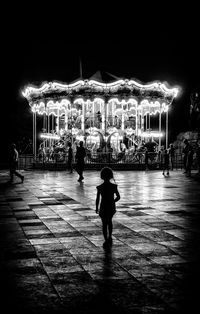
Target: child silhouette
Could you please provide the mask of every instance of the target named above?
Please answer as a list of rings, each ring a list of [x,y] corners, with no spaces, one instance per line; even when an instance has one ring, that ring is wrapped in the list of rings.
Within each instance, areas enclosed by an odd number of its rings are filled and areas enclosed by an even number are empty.
[[[98,213],[101,218],[102,222],[102,228],[103,234],[105,241],[103,245],[104,248],[109,245],[112,245],[112,228],[113,230],[112,220],[113,216],[116,212],[116,205],[115,203],[120,199],[120,195],[116,184],[111,183],[110,180],[113,179],[114,181],[113,173],[112,169],[108,167],[103,167],[100,173],[100,175],[101,179],[105,181],[101,184],[102,185],[97,186],[96,207],[96,213]],[[101,203],[100,200],[100,196],[101,198]],[[99,204],[100,202],[100,206],[99,208]]]

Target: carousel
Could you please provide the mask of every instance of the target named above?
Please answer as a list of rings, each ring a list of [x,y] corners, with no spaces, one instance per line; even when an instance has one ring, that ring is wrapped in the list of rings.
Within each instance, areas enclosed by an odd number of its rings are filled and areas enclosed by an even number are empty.
[[[42,151],[49,154],[57,153],[62,159],[62,154],[66,152],[68,142],[71,142],[74,150],[79,141],[83,141],[90,159],[94,161],[104,154],[108,154],[116,160],[122,159],[122,152],[126,151],[127,155],[130,151],[139,150],[142,144],[151,139],[157,142],[159,149],[163,144],[167,149],[168,145],[168,111],[174,99],[178,93],[178,88],[172,88],[161,82],[153,82],[149,84],[141,84],[135,80],[121,79],[110,83],[106,83],[91,79],[87,80],[80,79],[70,84],[65,84],[58,82],[49,82],[43,83],[41,87],[28,86],[22,93],[29,103],[33,116],[33,154],[36,158]]]

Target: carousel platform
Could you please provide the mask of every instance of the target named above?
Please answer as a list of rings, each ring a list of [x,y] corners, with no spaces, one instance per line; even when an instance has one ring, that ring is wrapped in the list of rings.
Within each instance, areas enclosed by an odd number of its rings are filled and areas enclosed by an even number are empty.
[[[146,166],[144,156],[140,159],[135,158],[134,160],[127,158],[124,161],[123,159],[116,161],[113,160],[109,161],[109,159],[100,161],[96,160],[96,161],[86,158],[85,167],[86,170],[98,170],[105,166],[108,166],[115,170],[146,170],[147,168],[150,170],[157,170],[162,169],[162,165],[159,161],[158,157],[155,154],[154,158],[149,159],[148,166]],[[49,160],[39,160],[39,158],[34,159],[33,155],[21,155],[19,161],[19,169],[31,170],[32,169],[44,170],[67,171],[67,158],[64,158],[64,160],[53,160],[55,161]],[[175,156],[174,169],[183,169],[183,161],[180,154]],[[76,165],[74,162],[73,167],[75,170]],[[198,168],[194,164],[194,169]]]

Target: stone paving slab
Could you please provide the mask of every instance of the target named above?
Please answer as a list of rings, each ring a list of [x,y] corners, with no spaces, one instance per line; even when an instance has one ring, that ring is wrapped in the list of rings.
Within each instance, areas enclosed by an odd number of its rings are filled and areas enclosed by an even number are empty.
[[[18,179],[12,184],[8,184],[9,176],[8,170],[0,171],[0,264],[2,313],[18,312],[25,313],[100,313],[128,313],[153,314],[163,313],[168,314],[196,313],[195,307],[198,305],[200,272],[199,268],[200,254],[200,180],[194,172],[189,179],[179,171],[172,171],[169,177],[163,177],[160,171],[114,171],[121,198],[117,205],[117,212],[113,220],[113,247],[104,251],[100,217],[95,212],[96,186],[101,182],[98,171],[85,171],[83,183],[78,183],[76,173],[70,174],[64,171],[26,171],[24,183],[20,184]]]

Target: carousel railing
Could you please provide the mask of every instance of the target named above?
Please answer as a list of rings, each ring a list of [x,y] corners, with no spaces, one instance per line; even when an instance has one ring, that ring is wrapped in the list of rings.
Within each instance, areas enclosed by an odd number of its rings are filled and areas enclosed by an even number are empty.
[[[19,169],[28,169],[32,168],[33,162],[34,162],[34,158],[33,154],[22,154],[19,156],[19,160],[18,165]]]
[[[144,152],[136,152],[138,151],[132,153],[128,152],[124,153],[106,152],[87,152],[85,160],[85,165],[91,166],[100,165],[104,166],[105,164],[116,165],[116,164],[121,166],[126,165],[147,165],[147,160]],[[68,156],[67,153],[53,153],[55,154],[37,155],[35,157],[31,154],[24,154],[19,156],[19,169],[29,169],[33,167],[33,165],[38,165],[38,167],[44,168],[48,165],[53,167],[61,165],[62,167],[67,167]],[[161,155],[157,153],[148,153],[148,166],[156,168],[161,169],[163,164],[163,160]],[[183,154],[179,153],[176,153],[174,159],[174,169],[183,169]],[[194,154],[192,169],[198,169],[197,157]],[[76,162],[74,157],[73,164],[75,167]]]
[[[153,153],[148,153],[148,163],[147,160],[147,155],[145,155],[145,152],[137,152],[129,153],[131,152],[122,153],[124,152],[119,153],[111,152],[87,152],[85,160],[85,165],[89,165],[102,164],[102,166],[105,164],[122,164],[149,165],[147,166],[157,165],[157,169],[158,168],[162,167],[163,163],[163,159],[161,155],[157,152]],[[28,157],[21,163],[21,167],[26,164],[30,164],[30,160],[37,164],[45,165],[46,164],[60,164],[67,165],[68,157],[67,153],[55,153],[53,154],[38,155],[33,158],[33,156]],[[176,153],[174,159],[174,169],[183,169],[183,157],[181,153]],[[196,162],[194,157],[193,168],[196,169]],[[74,157],[73,164],[77,163],[76,162]]]

